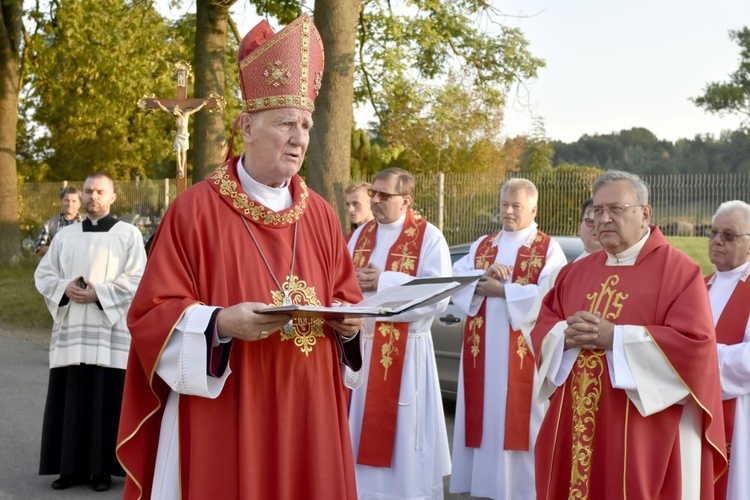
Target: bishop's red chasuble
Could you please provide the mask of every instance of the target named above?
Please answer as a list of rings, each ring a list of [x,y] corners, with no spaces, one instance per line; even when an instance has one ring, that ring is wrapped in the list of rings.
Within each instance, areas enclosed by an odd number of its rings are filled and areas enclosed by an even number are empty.
[[[357,463],[379,467],[391,467],[395,442],[399,399],[408,335],[409,323],[378,321],[375,325],[373,348],[369,369],[364,411]],[[416,276],[418,268],[427,222],[422,216],[411,210],[407,210],[401,234],[389,250],[384,270],[404,273],[411,276]],[[359,234],[354,250],[354,265],[358,268],[366,266],[375,247],[378,224],[376,220],[370,220]]]
[[[239,186],[236,157],[176,199],[160,225],[146,269],[130,311],[129,324],[132,340],[118,443],[118,456],[128,474],[124,499],[150,498],[161,419],[170,388],[154,373],[162,351],[176,325],[188,307],[195,304],[226,307],[248,301],[281,305],[284,295],[270,275],[241,218],[245,217],[272,269],[295,304],[331,305],[334,300],[352,303],[361,301],[361,294],[338,220],[329,205],[307,188],[299,176],[291,178],[292,207],[276,213],[251,200]],[[359,340],[340,346],[335,333],[319,319],[295,318],[292,332],[277,331],[268,338],[252,342],[232,340],[229,365],[232,371],[217,399],[181,395],[179,401],[179,487],[182,499],[356,499],[354,468],[348,425],[346,395],[341,372],[340,351],[352,347],[359,352]],[[294,275],[289,279],[295,221],[299,225]]]
[[[606,266],[606,253],[600,252],[565,267],[558,276],[555,286],[546,296],[532,338],[535,352],[540,352],[543,339],[555,324],[581,310],[597,312],[615,325],[642,325],[690,392],[690,396],[700,409],[702,421],[701,499],[713,499],[713,482],[727,471],[716,345],[711,310],[700,270],[689,258],[669,245],[657,227],[652,227],[650,236],[633,266]],[[537,496],[542,499],[588,498],[593,499],[681,499],[681,469],[679,426],[683,406],[678,404],[646,417],[642,417],[624,390],[612,388],[605,352],[601,350],[582,350],[564,384],[553,394],[538,436],[535,451]]]
[[[504,450],[528,451],[529,447],[529,438],[534,371],[534,360],[521,331],[509,327],[508,394],[507,392],[504,443]],[[477,448],[482,445],[483,425],[485,377],[486,298],[484,298],[476,315],[467,317],[463,337],[462,361],[464,380],[465,413],[466,417],[465,434],[465,446]],[[521,285],[536,284],[546,261],[546,256],[551,237],[538,230],[530,246],[522,245],[518,250],[513,270],[513,283]],[[474,265],[476,269],[488,269],[495,261],[498,251],[498,245],[493,245],[498,233],[488,235],[479,243],[476,252]]]
[[[747,313],[750,303],[750,280],[739,280],[733,292],[723,310],[716,325],[717,343],[731,345],[740,344],[744,339],[745,332],[749,318]],[[736,410],[736,398],[722,400],[724,419],[724,425],[727,448],[727,456],[731,464],[731,445],[734,432],[734,425]],[[715,484],[715,499],[726,499],[728,474],[724,474]],[[713,275],[706,277],[707,283]]]

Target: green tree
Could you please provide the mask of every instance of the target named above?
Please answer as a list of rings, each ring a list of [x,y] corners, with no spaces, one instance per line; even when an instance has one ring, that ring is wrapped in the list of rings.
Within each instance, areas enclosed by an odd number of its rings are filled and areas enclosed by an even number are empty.
[[[527,142],[524,152],[521,158],[520,168],[521,172],[540,174],[551,171],[552,167],[552,159],[554,155],[554,148],[549,141],[546,136],[543,120],[537,117],[534,124],[534,129],[530,137]]]
[[[459,173],[500,172],[499,153],[503,145],[500,133],[503,112],[496,104],[497,95],[489,99],[482,95],[477,96],[469,90],[460,75],[449,75],[446,84],[433,87],[421,86],[422,90],[416,93],[410,86],[415,84],[406,80],[398,85],[399,93],[391,96],[392,111],[380,125],[379,133],[385,136],[392,150],[392,155],[397,162],[415,174],[424,173]]]
[[[81,0],[74,2],[61,2],[49,16],[37,16],[38,34],[31,38],[29,65],[30,80],[23,111],[29,118],[28,125],[35,124],[37,132],[32,144],[42,167],[48,169],[47,180],[80,180],[93,171],[103,171],[119,179],[148,176],[149,170],[165,162],[171,152],[163,132],[165,126],[173,127],[173,122],[154,120],[140,111],[136,104],[142,94],[151,91],[161,96],[174,94],[171,75],[172,51],[167,23],[148,6],[121,0]],[[182,40],[171,40],[181,46]]]
[[[729,30],[730,38],[740,46],[740,61],[739,68],[729,76],[729,81],[709,83],[704,89],[704,95],[692,99],[696,105],[711,113],[730,113],[737,114],[743,117],[745,126],[750,125],[750,28],[744,26],[741,30]]]
[[[0,5],[0,262],[16,261],[21,256],[16,156],[16,132],[18,117],[18,101],[21,78],[21,66],[23,45],[22,40],[23,25],[22,21],[23,9],[21,0],[1,0]]]
[[[498,137],[506,94],[511,85],[535,76],[544,61],[532,56],[520,30],[502,25],[500,12],[488,2],[445,2],[423,1],[394,3],[382,0],[364,1],[360,24],[355,94],[356,102],[370,101],[375,111],[380,125],[379,135],[384,138],[394,158],[406,168],[418,171],[496,171],[502,168],[497,156],[502,144]]]

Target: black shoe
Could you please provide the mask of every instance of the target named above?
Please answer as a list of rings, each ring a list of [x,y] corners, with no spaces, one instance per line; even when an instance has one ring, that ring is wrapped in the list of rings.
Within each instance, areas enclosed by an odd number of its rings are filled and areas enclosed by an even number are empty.
[[[56,480],[51,483],[51,487],[56,490],[61,490],[69,488],[87,482],[89,478],[83,478],[76,475],[71,474],[67,475],[62,475]]]
[[[92,481],[92,486],[93,490],[98,492],[102,492],[110,490],[111,486],[111,475],[94,475]]]

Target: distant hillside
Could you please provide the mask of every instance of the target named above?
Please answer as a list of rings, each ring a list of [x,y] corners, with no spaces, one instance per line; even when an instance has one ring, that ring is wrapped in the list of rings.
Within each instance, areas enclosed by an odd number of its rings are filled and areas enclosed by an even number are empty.
[[[565,164],[584,165],[608,169],[619,169],[641,174],[719,173],[750,173],[750,134],[746,131],[735,131],[723,133],[720,137],[706,136],[697,136],[692,139],[680,139],[674,143],[658,139],[650,130],[643,128],[633,128],[612,134],[600,135],[584,135],[578,141],[571,143],[551,141],[554,148],[553,165],[557,166]]]

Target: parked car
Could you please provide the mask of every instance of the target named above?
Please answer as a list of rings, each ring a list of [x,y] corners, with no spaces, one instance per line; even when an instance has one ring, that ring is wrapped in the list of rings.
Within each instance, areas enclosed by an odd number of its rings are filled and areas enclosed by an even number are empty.
[[[449,400],[455,400],[457,396],[458,379],[460,363],[461,346],[465,320],[465,314],[456,306],[451,301],[446,310],[435,316],[432,325],[432,333],[440,384],[443,398]],[[555,236],[554,238],[561,246],[568,261],[572,261],[584,251],[582,241],[577,237]],[[468,254],[471,244],[462,244],[450,247],[451,257],[453,263]]]

